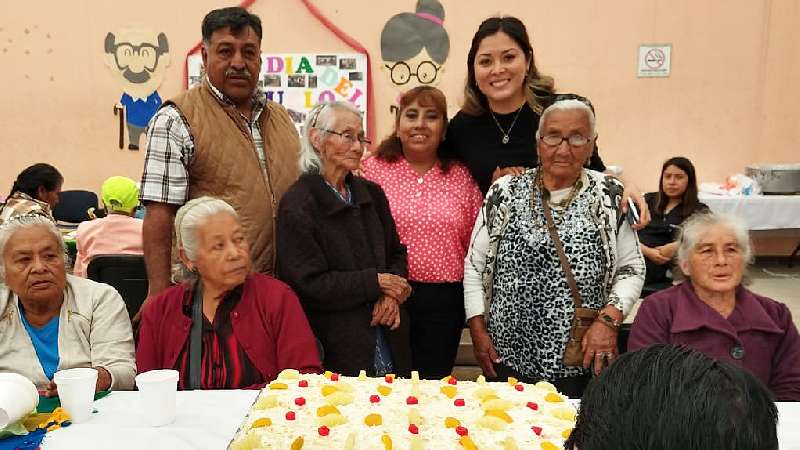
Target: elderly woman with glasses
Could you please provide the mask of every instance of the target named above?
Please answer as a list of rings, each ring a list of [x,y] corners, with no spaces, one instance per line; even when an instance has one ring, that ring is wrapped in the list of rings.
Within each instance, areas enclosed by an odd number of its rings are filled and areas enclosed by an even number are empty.
[[[299,161],[301,176],[280,201],[277,220],[277,275],[297,292],[317,338],[323,347],[325,369],[349,375],[358,374],[361,368],[374,375],[389,373],[408,374],[410,365],[408,326],[403,305],[411,290],[407,281],[406,248],[401,244],[384,191],[376,184],[352,173],[359,168],[366,140],[363,135],[362,113],[347,101],[320,104],[310,112],[304,127]]]
[[[465,307],[476,356],[485,374],[493,378],[513,377],[529,381],[548,380],[568,395],[579,397],[589,377],[588,367],[593,363],[595,373],[614,360],[619,323],[639,294],[644,278],[644,264],[635,234],[619,208],[624,186],[616,179],[584,168],[591,154],[596,136],[594,115],[586,103],[574,99],[558,101],[543,111],[537,137],[540,166],[516,176],[504,176],[492,185],[477,219],[465,265]],[[599,311],[582,340],[577,340],[572,325],[578,306]]]
[[[321,371],[316,343],[295,294],[283,283],[269,276],[254,271],[248,242],[236,211],[223,200],[207,196],[191,200],[177,211],[175,223],[175,231],[180,260],[177,272],[182,283],[165,290],[144,306],[137,350],[137,365],[139,373],[154,369],[175,369],[179,371],[179,389],[256,389],[275,379],[283,369],[295,369],[305,373]]]
[[[36,213],[14,216],[0,227],[0,301],[0,372],[14,372],[29,378],[45,396],[57,396],[57,387],[52,381],[55,371],[80,367],[93,367],[98,371],[96,390],[132,390],[135,372],[133,339],[130,321],[123,300],[116,290],[104,284],[66,274],[64,244],[61,234],[47,216]]]
[[[720,214],[695,214],[683,225],[678,248],[678,265],[688,279],[679,285],[658,292],[646,298],[639,310],[632,327],[628,345],[630,351],[654,344],[686,345],[718,360],[725,361],[747,369],[768,386],[778,401],[800,401],[800,338],[790,312],[786,305],[748,290],[742,284],[743,276],[751,255],[748,231],[740,219]]]

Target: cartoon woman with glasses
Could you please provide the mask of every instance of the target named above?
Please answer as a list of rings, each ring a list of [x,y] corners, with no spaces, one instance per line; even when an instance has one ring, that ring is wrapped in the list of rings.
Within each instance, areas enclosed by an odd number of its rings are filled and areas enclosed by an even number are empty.
[[[381,36],[381,51],[385,69],[388,73],[393,84],[404,92],[420,85],[434,86],[438,84],[444,63],[449,54],[449,36],[443,26],[444,8],[437,0],[418,0],[415,13],[400,13],[389,19],[383,29]]]

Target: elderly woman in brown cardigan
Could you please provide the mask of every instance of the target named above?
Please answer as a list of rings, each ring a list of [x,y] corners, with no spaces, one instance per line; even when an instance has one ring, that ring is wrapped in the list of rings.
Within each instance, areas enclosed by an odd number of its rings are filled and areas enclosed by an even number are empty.
[[[312,328],[323,348],[325,369],[352,376],[364,368],[371,376],[392,372],[401,375],[408,373],[410,365],[408,326],[403,305],[411,290],[407,280],[406,251],[398,236],[385,194],[378,185],[352,174],[359,167],[365,144],[360,111],[346,101],[320,104],[310,112],[304,126],[299,164],[302,175],[283,197],[278,210],[277,225],[277,275],[297,292]]]

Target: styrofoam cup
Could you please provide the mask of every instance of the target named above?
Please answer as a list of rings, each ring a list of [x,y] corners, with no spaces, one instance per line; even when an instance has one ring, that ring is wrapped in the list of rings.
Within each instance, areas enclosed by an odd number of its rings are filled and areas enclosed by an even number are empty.
[[[146,423],[151,426],[161,426],[169,424],[174,421],[176,413],[176,398],[177,384],[179,377],[179,372],[175,370],[163,369],[153,370],[140,374],[135,377],[136,385],[140,393],[139,395],[141,408],[145,418]]]
[[[15,373],[0,373],[0,430],[11,424],[16,422],[24,417],[34,409],[38,404],[39,397],[36,387],[30,380],[23,376]]]
[[[53,379],[58,389],[58,394],[62,406],[70,416],[72,423],[78,423],[84,422],[90,419],[92,414],[94,397],[98,373],[96,369],[92,368],[73,368],[59,371],[55,373]]]

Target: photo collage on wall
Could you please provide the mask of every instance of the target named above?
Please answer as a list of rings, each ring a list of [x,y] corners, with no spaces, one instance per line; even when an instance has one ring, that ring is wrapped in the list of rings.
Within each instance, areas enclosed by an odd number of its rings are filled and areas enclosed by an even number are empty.
[[[346,100],[356,105],[366,116],[367,98],[366,56],[362,54],[308,53],[274,54],[263,52],[261,73],[259,77],[259,86],[265,91],[267,98],[284,105],[300,132],[307,113],[319,102]],[[202,59],[198,53],[188,58],[187,85],[191,87],[201,82],[203,76]]]

